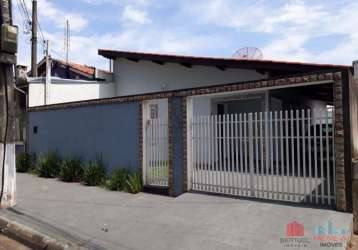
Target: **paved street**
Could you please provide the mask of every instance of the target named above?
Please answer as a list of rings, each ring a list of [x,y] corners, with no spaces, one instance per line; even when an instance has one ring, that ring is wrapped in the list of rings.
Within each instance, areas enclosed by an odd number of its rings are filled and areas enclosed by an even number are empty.
[[[289,249],[281,241],[286,239],[286,225],[294,221],[301,223],[304,227],[304,237],[308,240],[306,249],[322,249],[319,245],[319,241],[313,239],[315,229],[320,226],[325,227],[330,221],[335,229],[348,228],[351,222],[351,215],[330,210],[319,209],[248,200],[237,199],[200,194],[188,193],[176,198],[141,193],[136,195],[119,192],[112,192],[96,187],[86,187],[76,183],[69,184],[55,180],[40,178],[26,174],[18,174],[18,204],[15,208],[17,214],[27,217],[47,225],[48,231],[61,232],[61,237],[70,237],[93,249],[164,249],[209,249]],[[334,249],[345,249],[343,246]]]

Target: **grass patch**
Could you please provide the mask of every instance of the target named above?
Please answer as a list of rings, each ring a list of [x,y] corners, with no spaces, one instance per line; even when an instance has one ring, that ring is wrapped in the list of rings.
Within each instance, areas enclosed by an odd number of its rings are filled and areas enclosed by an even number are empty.
[[[147,177],[149,178],[153,177],[152,178],[160,180],[167,181],[168,179],[169,174],[169,170],[168,166],[152,166],[147,168]]]

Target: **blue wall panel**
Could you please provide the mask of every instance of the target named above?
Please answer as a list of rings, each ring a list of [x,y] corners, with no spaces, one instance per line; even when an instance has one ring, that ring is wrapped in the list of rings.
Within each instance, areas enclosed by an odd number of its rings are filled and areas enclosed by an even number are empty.
[[[35,154],[39,154],[56,150],[63,157],[71,154],[82,157],[84,161],[96,159],[99,156],[101,156],[109,171],[117,167],[139,169],[139,102],[132,102],[130,103],[123,103],[82,107],[65,109],[34,112],[29,112],[29,152]],[[37,128],[37,133],[33,133],[35,125]]]

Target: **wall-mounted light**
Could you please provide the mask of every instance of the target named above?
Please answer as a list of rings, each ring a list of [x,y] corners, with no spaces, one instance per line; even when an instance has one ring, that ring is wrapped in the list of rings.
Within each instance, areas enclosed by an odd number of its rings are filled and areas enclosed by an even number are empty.
[[[162,84],[161,89],[162,91],[166,91],[167,89],[167,84]]]

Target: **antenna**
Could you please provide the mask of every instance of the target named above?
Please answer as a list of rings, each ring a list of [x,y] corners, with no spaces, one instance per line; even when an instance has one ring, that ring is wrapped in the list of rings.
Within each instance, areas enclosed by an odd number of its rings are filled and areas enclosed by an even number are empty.
[[[67,63],[69,62],[69,58],[70,42],[70,27],[68,19],[67,18],[66,22],[64,34],[64,47],[66,62]]]
[[[263,54],[258,48],[254,47],[245,47],[236,51],[232,56],[233,57],[238,59],[255,60],[262,60],[263,58]]]

